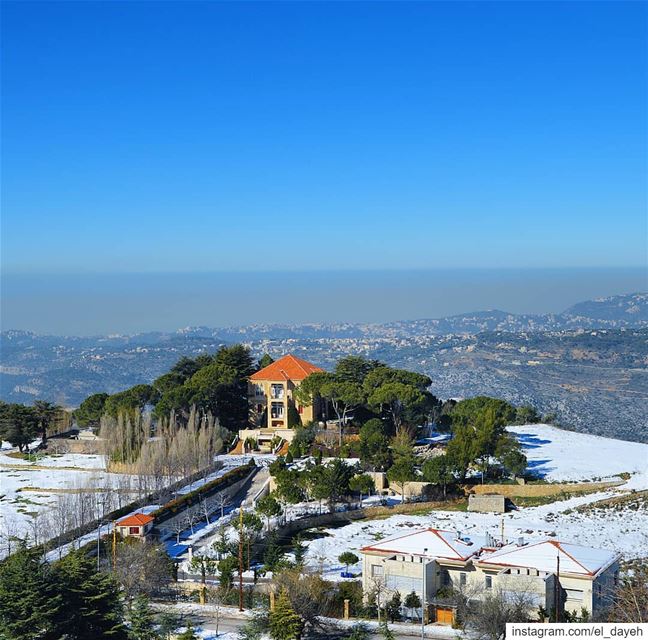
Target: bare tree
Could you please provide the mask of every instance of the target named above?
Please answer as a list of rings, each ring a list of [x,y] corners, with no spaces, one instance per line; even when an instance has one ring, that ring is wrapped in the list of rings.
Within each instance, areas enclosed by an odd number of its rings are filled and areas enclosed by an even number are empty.
[[[486,640],[502,640],[505,636],[507,623],[528,622],[532,617],[531,613],[537,606],[536,598],[530,592],[523,589],[507,591],[500,589],[494,589],[492,593],[486,593],[480,599],[469,604],[465,614],[465,623],[475,638]]]
[[[9,514],[0,520],[0,558],[11,555],[13,545],[19,541],[20,528],[16,519]]]
[[[180,536],[187,527],[186,518],[182,515],[178,515],[164,524],[164,529],[174,534],[176,538],[176,544],[180,544]]]
[[[214,496],[214,502],[216,506],[220,511],[220,517],[223,518],[225,509],[230,503],[230,497],[228,491],[225,490],[218,493]]]
[[[117,546],[115,572],[117,580],[123,588],[125,596],[130,603],[135,596],[142,594],[152,597],[161,595],[169,590],[173,572],[172,562],[162,546],[139,540],[136,544],[130,544],[124,541]]]
[[[648,561],[644,561],[634,568],[632,572],[622,578],[611,594],[612,605],[607,616],[610,621],[624,623],[648,623]]]

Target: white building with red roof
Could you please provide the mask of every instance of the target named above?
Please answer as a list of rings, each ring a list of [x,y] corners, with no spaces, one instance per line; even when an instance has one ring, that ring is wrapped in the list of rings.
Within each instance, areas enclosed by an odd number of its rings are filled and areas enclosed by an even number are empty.
[[[141,513],[134,513],[119,520],[114,524],[117,531],[121,536],[126,537],[146,538],[146,537],[153,527],[154,518],[147,514]]]
[[[489,535],[481,537],[463,535],[459,532],[428,528],[380,541],[362,548],[363,564],[363,590],[367,598],[379,592],[386,599],[398,591],[403,599],[413,591],[431,607],[431,613],[437,621],[451,623],[454,617],[447,597],[450,592],[462,592],[468,599],[478,600],[494,592],[506,596],[525,593],[535,610],[541,605],[546,611],[586,611],[591,615],[597,615],[609,604],[612,591],[618,577],[620,555],[607,550],[595,549],[549,539],[527,542],[523,539],[503,545]]]

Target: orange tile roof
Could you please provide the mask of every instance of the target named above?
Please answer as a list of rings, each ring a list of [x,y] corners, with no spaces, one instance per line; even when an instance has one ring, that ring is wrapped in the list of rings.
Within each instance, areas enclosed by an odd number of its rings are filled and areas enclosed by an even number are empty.
[[[117,526],[142,526],[151,522],[155,519],[148,515],[140,513],[136,513],[122,519],[117,522]]]
[[[322,369],[310,363],[291,354],[288,354],[271,364],[250,376],[250,380],[257,381],[263,380],[267,381],[286,380],[301,381],[313,373],[322,372]]]

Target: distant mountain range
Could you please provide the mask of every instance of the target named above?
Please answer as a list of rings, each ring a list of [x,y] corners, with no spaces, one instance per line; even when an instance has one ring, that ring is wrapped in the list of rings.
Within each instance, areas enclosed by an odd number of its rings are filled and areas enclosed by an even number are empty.
[[[294,352],[322,366],[332,366],[339,357],[353,353],[428,373],[433,379],[433,391],[440,397],[462,397],[483,393],[500,396],[517,403],[529,402],[546,414],[555,414],[563,425],[577,430],[648,442],[648,293],[635,293],[582,302],[559,314],[518,315],[495,310],[463,314],[446,318],[404,321],[381,324],[256,325],[228,328],[189,327],[172,333],[154,332],[126,336],[74,337],[45,336],[21,331],[5,331],[0,334],[0,398],[9,401],[29,402],[41,398],[76,407],[87,395],[101,390],[113,393],[137,383],[148,382],[167,370],[180,356],[215,351],[220,345],[235,342],[248,343],[256,355]]]

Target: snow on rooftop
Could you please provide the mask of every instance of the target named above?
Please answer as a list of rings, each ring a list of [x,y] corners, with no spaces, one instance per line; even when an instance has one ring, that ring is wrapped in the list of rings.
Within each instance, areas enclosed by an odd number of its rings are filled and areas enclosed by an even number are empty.
[[[515,544],[507,545],[493,553],[482,556],[481,561],[491,564],[499,565],[531,568],[550,573],[557,571],[558,559],[560,559],[560,572],[587,575],[593,575],[613,561],[617,556],[613,551],[598,549],[552,540],[544,540],[519,546]]]
[[[389,552],[451,559],[464,560],[477,553],[485,543],[485,539],[474,540],[463,536],[460,538],[458,532],[448,531],[431,528],[428,528],[404,535],[395,537],[364,547],[361,551]]]
[[[618,556],[612,551],[587,547],[570,543],[565,543],[554,540],[537,540],[524,544],[508,544],[494,552],[486,548],[486,537],[469,538],[459,532],[427,528],[371,544],[362,548],[361,552],[376,552],[422,556],[463,561],[474,556],[480,561],[504,567],[508,566],[531,568],[546,572],[555,572],[558,558],[559,556],[561,572],[585,575],[594,574],[614,560]]]

